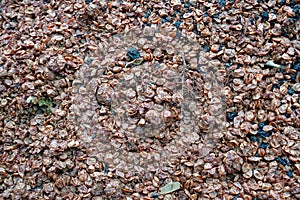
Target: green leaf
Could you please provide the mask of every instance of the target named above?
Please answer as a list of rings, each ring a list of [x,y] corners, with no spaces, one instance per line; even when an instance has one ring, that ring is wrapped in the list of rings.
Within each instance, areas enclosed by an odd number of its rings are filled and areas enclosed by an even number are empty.
[[[43,106],[47,106],[46,112],[49,113],[51,112],[51,108],[50,110],[52,103],[50,100],[41,99],[43,100],[39,100],[38,104],[40,107]]]
[[[51,105],[51,101],[47,100],[42,100],[44,99],[41,100],[38,102],[39,106],[44,106],[44,105],[48,107],[52,106]]]
[[[159,194],[163,195],[166,194],[171,193],[179,189],[180,189],[180,183],[178,182],[171,182],[169,183],[163,187],[159,189]]]

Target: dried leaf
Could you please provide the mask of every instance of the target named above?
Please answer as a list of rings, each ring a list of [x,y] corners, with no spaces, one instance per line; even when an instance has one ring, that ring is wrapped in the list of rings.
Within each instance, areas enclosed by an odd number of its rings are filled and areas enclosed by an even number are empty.
[[[180,183],[178,182],[171,182],[169,183],[163,187],[161,189],[160,187],[159,194],[163,195],[166,194],[171,193],[179,189],[180,189]]]
[[[52,42],[57,41],[61,41],[65,38],[64,37],[63,35],[54,35],[51,39]]]
[[[143,60],[143,58],[138,58],[134,60],[133,64],[137,66],[142,64]]]
[[[125,67],[133,65],[137,66],[142,64],[143,60],[144,62],[143,58],[138,58],[132,61],[127,63]]]

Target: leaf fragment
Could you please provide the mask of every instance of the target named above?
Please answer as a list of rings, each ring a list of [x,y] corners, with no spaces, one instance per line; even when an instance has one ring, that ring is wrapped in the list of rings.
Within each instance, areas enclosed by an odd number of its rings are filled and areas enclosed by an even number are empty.
[[[159,194],[162,195],[166,194],[171,193],[179,189],[180,189],[180,183],[178,182],[171,182],[169,183],[163,187],[159,189]]]
[[[278,68],[280,68],[284,69],[285,67],[281,65],[275,63],[273,62],[275,61],[271,60],[266,63],[264,64],[267,66]]]

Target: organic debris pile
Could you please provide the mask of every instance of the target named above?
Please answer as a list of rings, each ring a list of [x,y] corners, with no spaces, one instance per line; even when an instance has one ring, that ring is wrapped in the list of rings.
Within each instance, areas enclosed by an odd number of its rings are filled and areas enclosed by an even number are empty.
[[[300,199],[300,13],[298,0],[257,0],[247,1],[221,0],[201,1],[197,0],[141,1],[73,0],[64,1],[48,0],[24,1],[2,0],[0,6],[0,199],[201,199]],[[149,156],[153,156],[154,162],[145,162]],[[148,32],[152,37],[135,34]]]

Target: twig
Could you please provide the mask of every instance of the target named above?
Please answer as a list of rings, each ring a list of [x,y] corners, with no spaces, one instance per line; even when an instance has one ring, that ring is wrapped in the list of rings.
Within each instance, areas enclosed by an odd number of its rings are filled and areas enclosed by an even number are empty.
[[[182,97],[184,94],[184,84],[186,73],[186,67],[187,69],[185,58],[183,54],[182,53],[181,51],[181,55],[183,63],[183,72],[181,78],[181,80],[182,84],[181,82],[182,86]]]

